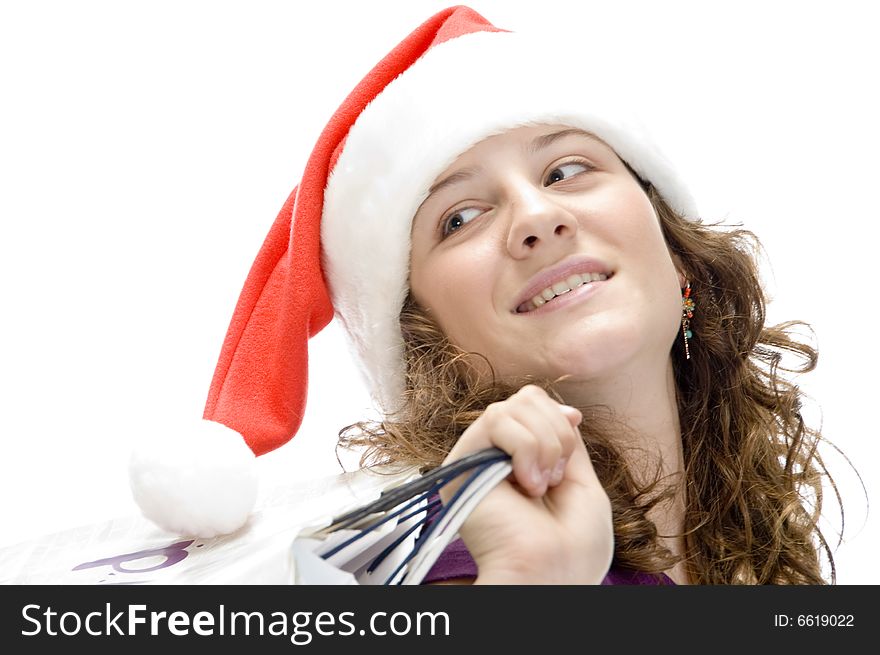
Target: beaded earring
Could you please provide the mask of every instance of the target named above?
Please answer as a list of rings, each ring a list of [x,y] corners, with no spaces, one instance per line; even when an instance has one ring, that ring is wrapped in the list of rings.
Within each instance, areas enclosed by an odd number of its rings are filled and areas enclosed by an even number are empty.
[[[690,360],[689,347],[689,341],[693,336],[690,326],[690,320],[693,316],[695,305],[694,301],[691,297],[691,287],[688,281],[683,292],[682,301],[682,330],[686,355],[686,359]]]

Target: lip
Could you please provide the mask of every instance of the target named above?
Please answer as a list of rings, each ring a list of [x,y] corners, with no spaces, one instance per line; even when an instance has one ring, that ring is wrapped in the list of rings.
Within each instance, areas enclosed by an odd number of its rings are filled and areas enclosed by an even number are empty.
[[[541,271],[529,280],[513,306],[512,313],[520,316],[537,314],[546,309],[552,311],[553,306],[568,304],[562,302],[570,296],[581,297],[586,291],[594,290],[603,285],[612,277],[614,272],[609,265],[595,258],[583,257],[574,257],[563,260],[557,264]],[[585,273],[599,273],[610,274],[607,281],[597,281],[577,288],[536,309],[527,312],[517,313],[516,308],[556,282],[575,274]]]

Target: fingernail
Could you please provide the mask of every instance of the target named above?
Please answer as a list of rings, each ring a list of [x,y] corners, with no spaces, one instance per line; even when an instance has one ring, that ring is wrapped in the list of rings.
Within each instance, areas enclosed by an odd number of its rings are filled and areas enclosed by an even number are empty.
[[[565,469],[567,462],[567,458],[560,458],[554,468],[550,477],[550,485],[555,486],[559,484],[563,478]]]
[[[534,487],[539,487],[543,484],[544,480],[544,475],[537,463],[532,465],[530,473],[531,480]]]

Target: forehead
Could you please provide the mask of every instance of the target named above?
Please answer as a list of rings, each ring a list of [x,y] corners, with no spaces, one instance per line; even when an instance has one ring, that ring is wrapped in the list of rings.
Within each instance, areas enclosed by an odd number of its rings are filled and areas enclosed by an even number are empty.
[[[526,157],[540,154],[558,144],[568,144],[574,142],[581,146],[587,146],[595,151],[600,150],[611,156],[615,156],[614,152],[602,139],[585,130],[564,125],[551,125],[547,124],[517,127],[482,139],[460,155],[443,171],[435,177],[419,210],[444,190],[470,179],[478,172],[481,161],[494,156],[506,157],[512,150],[520,150]]]
[[[595,135],[582,129],[563,125],[533,125],[514,128],[501,133],[486,137],[458,156],[455,161],[435,178],[435,184],[431,188],[431,192],[436,191],[436,182],[441,181],[465,162],[471,162],[499,150],[519,147],[526,154],[536,154],[559,142],[574,140],[591,144],[609,150],[610,148],[604,141]]]
[[[505,154],[510,149],[520,148],[526,156],[539,154],[557,143],[576,141],[613,153],[610,147],[598,137],[591,133],[581,129],[562,125],[539,125],[513,128],[502,133],[486,137],[461,154],[442,172],[434,180],[430,187],[425,202],[429,201],[432,196],[457,183],[469,178],[477,171],[474,167],[479,165],[480,160],[496,154]]]

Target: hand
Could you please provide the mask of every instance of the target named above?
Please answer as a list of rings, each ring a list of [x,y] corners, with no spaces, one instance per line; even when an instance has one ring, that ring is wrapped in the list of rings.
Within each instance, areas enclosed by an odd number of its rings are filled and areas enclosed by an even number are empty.
[[[527,384],[505,401],[492,404],[462,435],[443,464],[494,445],[511,455],[513,472],[484,498],[472,512],[459,531],[479,569],[478,584],[599,584],[607,573],[613,554],[613,527],[610,501],[596,475],[577,426],[583,418],[577,409],[556,402],[540,387]],[[461,476],[441,490],[441,501],[448,502],[467,476]]]

